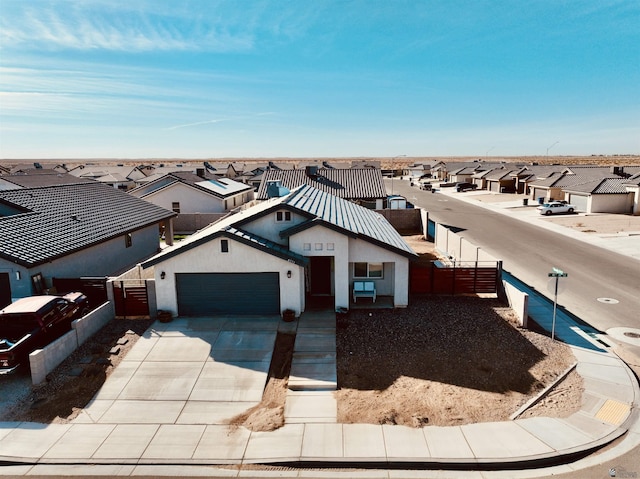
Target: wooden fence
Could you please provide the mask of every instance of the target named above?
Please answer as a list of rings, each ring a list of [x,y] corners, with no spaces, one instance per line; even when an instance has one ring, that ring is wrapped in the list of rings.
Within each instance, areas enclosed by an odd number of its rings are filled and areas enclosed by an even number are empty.
[[[501,280],[502,262],[497,262],[464,264],[460,265],[446,265],[438,261],[434,261],[427,265],[411,264],[410,269],[410,290],[412,294],[461,294],[498,293]]]

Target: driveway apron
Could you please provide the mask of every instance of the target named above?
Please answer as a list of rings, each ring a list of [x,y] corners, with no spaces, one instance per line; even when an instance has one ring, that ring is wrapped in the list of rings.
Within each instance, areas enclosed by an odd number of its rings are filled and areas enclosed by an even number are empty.
[[[259,403],[265,386],[278,327],[279,317],[204,317],[200,318],[179,318],[169,323],[155,323],[139,340],[84,411],[74,422],[109,424],[185,424],[218,425],[227,424],[229,419]]]

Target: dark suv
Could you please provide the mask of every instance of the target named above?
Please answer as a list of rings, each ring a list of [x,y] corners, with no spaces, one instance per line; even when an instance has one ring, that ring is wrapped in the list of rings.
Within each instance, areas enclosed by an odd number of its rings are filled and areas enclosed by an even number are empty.
[[[458,192],[462,192],[470,190],[475,190],[479,187],[477,186],[479,185],[471,183],[467,182],[461,182],[456,184],[456,191]]]
[[[6,374],[12,372],[22,363],[28,360],[29,353],[46,345],[71,330],[71,322],[87,313],[89,309],[86,295],[75,291],[64,296],[57,296],[47,295],[22,298],[17,300],[0,311],[0,374]]]

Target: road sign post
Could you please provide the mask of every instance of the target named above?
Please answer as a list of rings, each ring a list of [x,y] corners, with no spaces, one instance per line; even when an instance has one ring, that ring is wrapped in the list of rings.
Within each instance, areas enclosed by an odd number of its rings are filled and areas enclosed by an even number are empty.
[[[555,337],[555,332],[556,316],[557,306],[558,286],[560,277],[566,277],[569,275],[558,268],[553,267],[551,273],[548,273],[548,277],[552,277],[555,278],[554,301],[551,337],[553,341]]]

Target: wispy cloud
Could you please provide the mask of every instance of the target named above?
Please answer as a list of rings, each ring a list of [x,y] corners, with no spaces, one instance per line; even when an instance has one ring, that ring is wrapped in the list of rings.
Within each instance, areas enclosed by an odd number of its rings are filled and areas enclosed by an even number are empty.
[[[164,129],[169,130],[175,130],[179,129],[192,127],[201,125],[217,123],[225,121],[229,121],[231,119],[211,119],[213,120],[209,120],[197,122],[178,125],[172,126]]]
[[[192,127],[229,121],[239,121],[257,117],[273,115],[276,114],[273,112],[261,112],[253,115],[233,117],[231,118],[221,118],[189,123],[177,125],[165,128],[165,130],[175,130]]]
[[[184,15],[176,19],[170,12],[160,13],[151,9],[132,9],[119,2],[113,4],[56,2],[44,4],[32,2],[24,9],[11,4],[5,10],[0,20],[0,41],[5,48],[18,47],[30,49],[34,48],[57,49],[127,51],[135,52],[156,51],[184,51],[188,50],[226,52],[248,51],[254,46],[254,39],[251,31],[238,25],[231,25],[222,18],[214,16]]]

